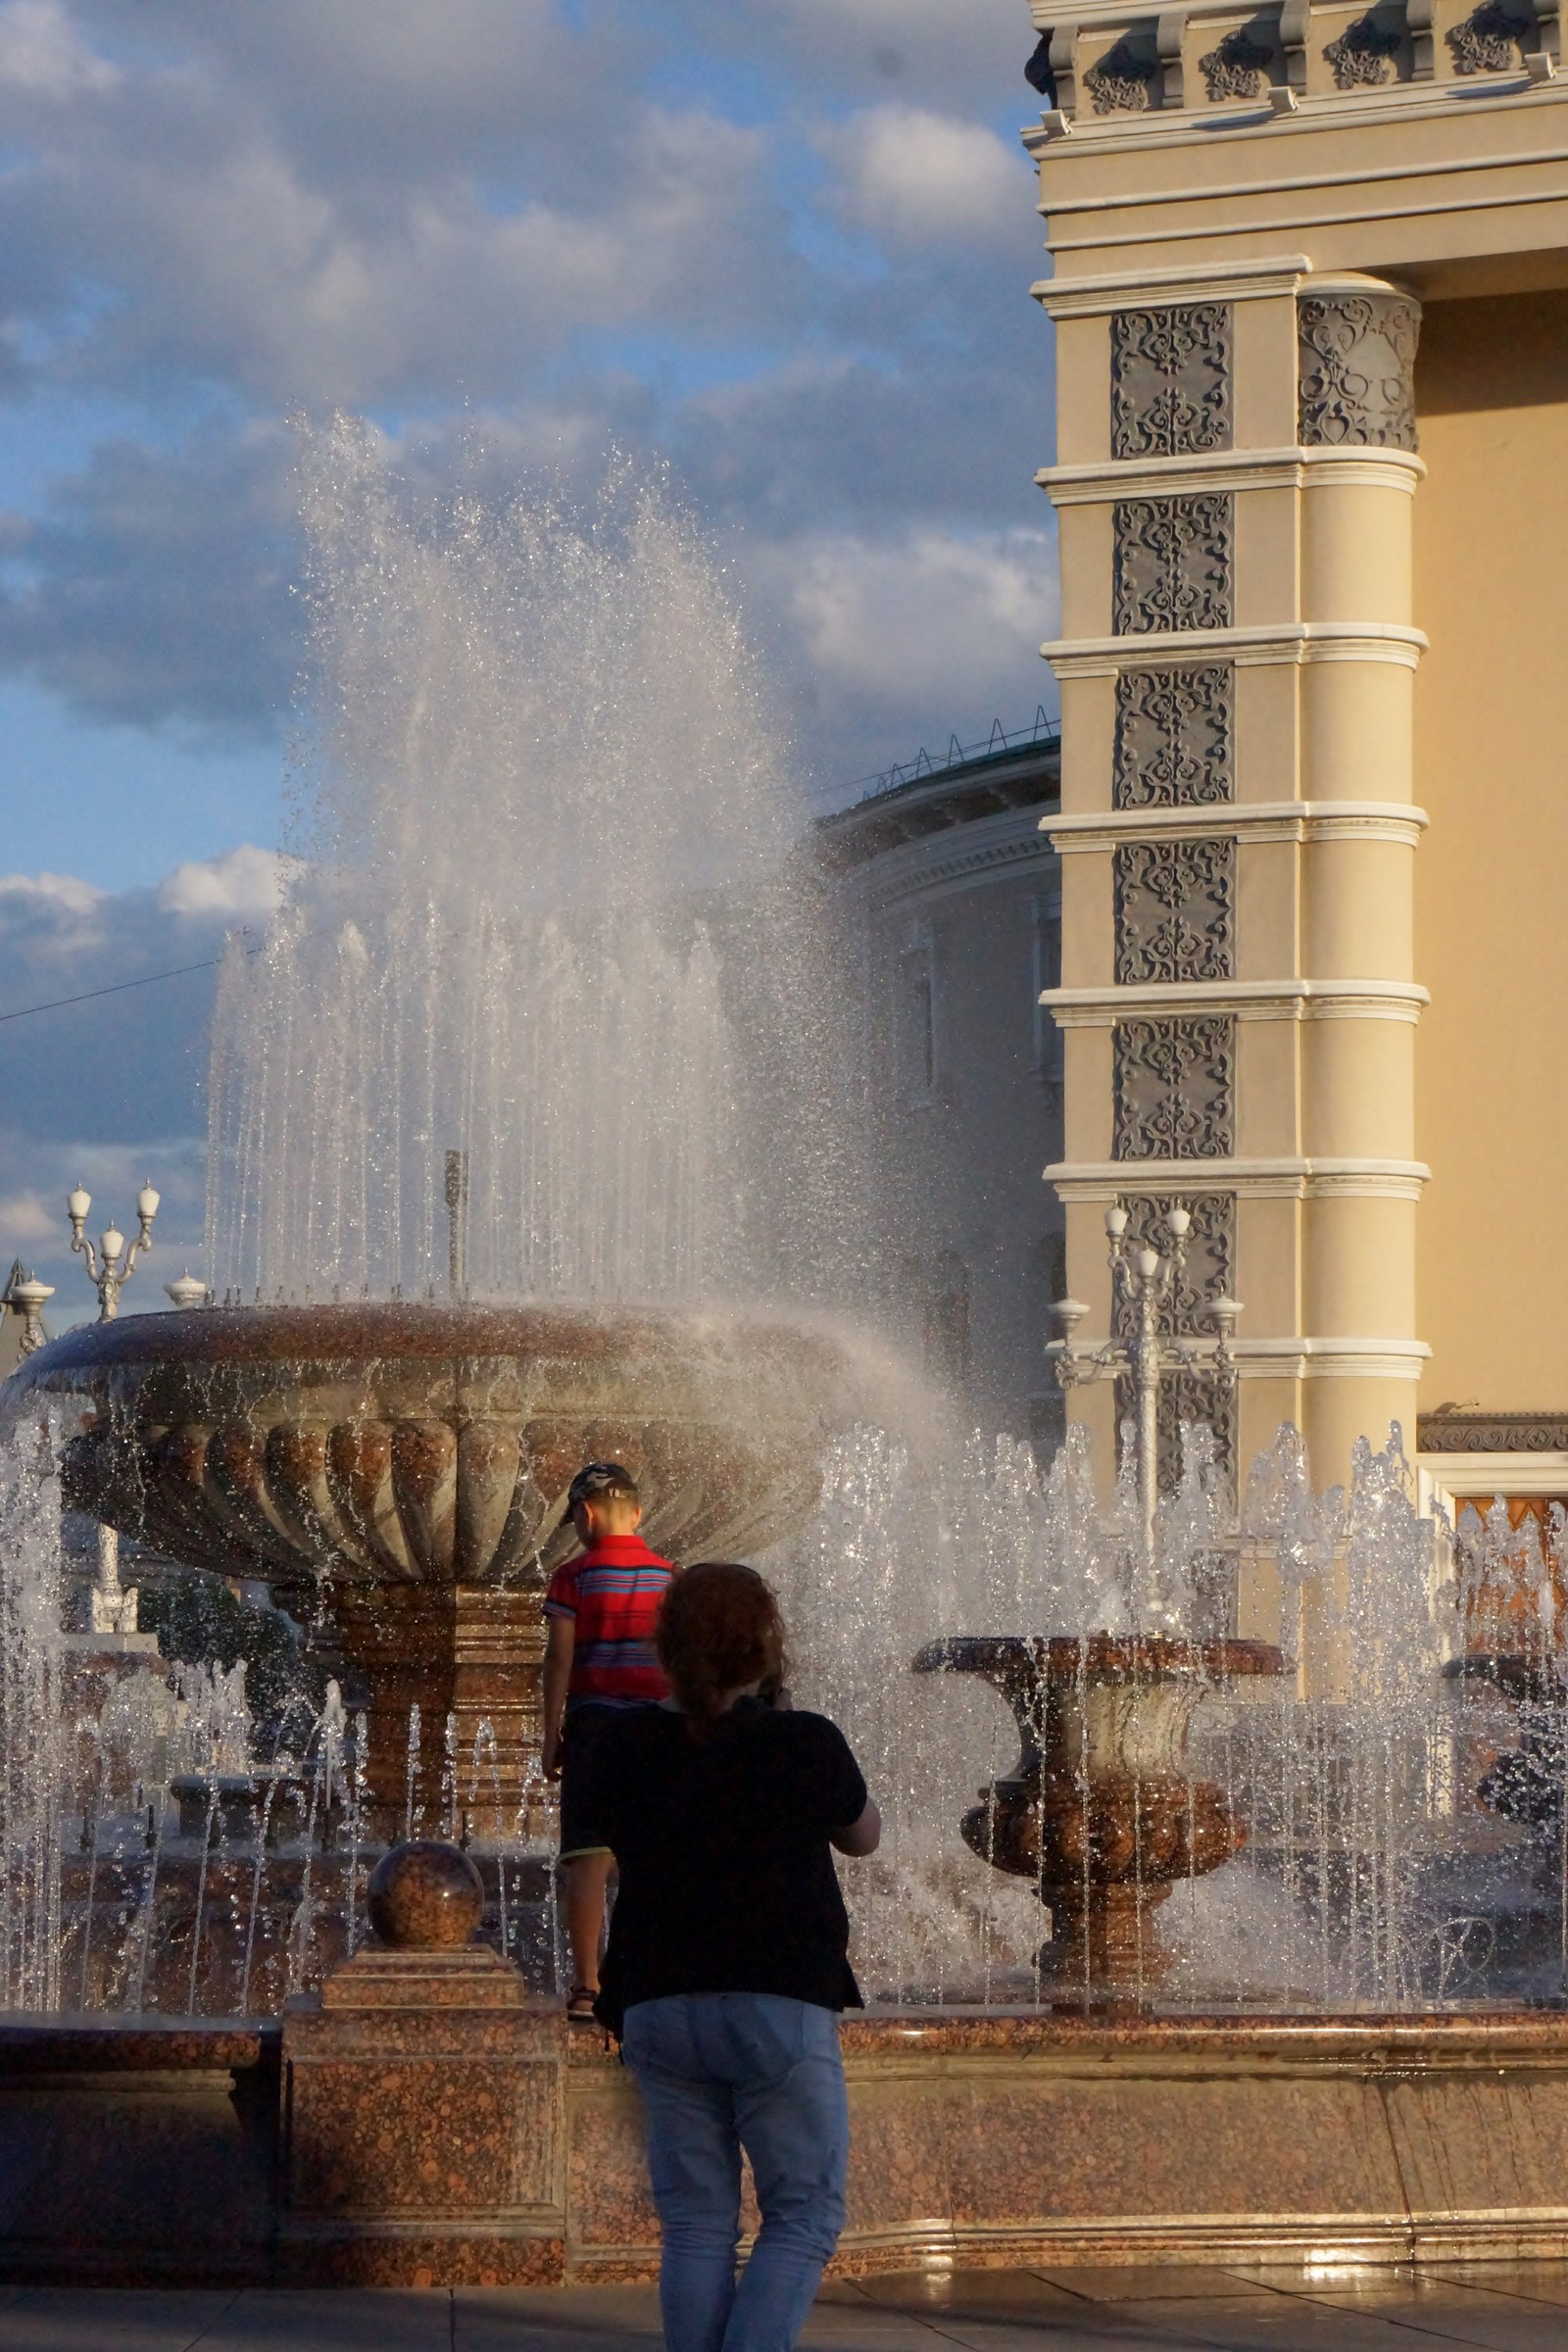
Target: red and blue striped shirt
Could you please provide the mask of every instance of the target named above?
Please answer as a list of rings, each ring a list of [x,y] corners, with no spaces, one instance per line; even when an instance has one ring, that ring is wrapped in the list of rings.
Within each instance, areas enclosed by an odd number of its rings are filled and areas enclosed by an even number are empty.
[[[676,1570],[634,1535],[603,1537],[579,1557],[560,1567],[551,1579],[543,1605],[545,1614],[573,1621],[574,1638],[568,1700],[626,1706],[657,1701],[667,1695],[668,1686],[656,1654],[654,1633],[659,1607]]]

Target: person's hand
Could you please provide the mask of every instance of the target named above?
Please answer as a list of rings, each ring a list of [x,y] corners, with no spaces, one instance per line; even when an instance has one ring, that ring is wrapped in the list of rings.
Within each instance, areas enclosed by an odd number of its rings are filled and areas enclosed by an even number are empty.
[[[544,1779],[548,1782],[558,1781],[561,1776],[561,1733],[557,1730],[546,1734],[542,1745],[541,1764]]]

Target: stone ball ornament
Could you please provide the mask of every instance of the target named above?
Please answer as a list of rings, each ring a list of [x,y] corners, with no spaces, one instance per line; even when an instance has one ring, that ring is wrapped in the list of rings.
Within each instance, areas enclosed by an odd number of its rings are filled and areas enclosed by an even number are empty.
[[[395,1950],[456,1950],[470,1944],[483,1915],[485,1895],[480,1873],[467,1855],[452,1842],[421,1838],[397,1845],[378,1862],[368,1885],[368,1914],[381,1944]]]

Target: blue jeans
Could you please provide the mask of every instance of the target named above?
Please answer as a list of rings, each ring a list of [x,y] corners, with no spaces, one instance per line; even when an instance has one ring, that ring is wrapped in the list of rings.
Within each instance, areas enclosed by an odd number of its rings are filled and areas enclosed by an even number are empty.
[[[644,2100],[651,2183],[662,2230],[661,2299],[666,2352],[788,2352],[804,2324],[844,2222],[850,2125],[835,2013],[781,1995],[724,1991],[665,1997],[632,2005],[624,2020],[623,2049]],[[751,2160],[762,2225],[738,2285],[736,2279],[742,2148]]]

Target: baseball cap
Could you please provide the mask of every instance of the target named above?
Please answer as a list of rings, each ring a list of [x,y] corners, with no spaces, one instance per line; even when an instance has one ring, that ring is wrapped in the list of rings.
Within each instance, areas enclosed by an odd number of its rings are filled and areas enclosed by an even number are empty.
[[[574,1477],[568,1490],[567,1502],[568,1511],[582,1501],[613,1494],[625,1495],[635,1500],[639,1497],[636,1483],[626,1466],[612,1460],[588,1463]]]

